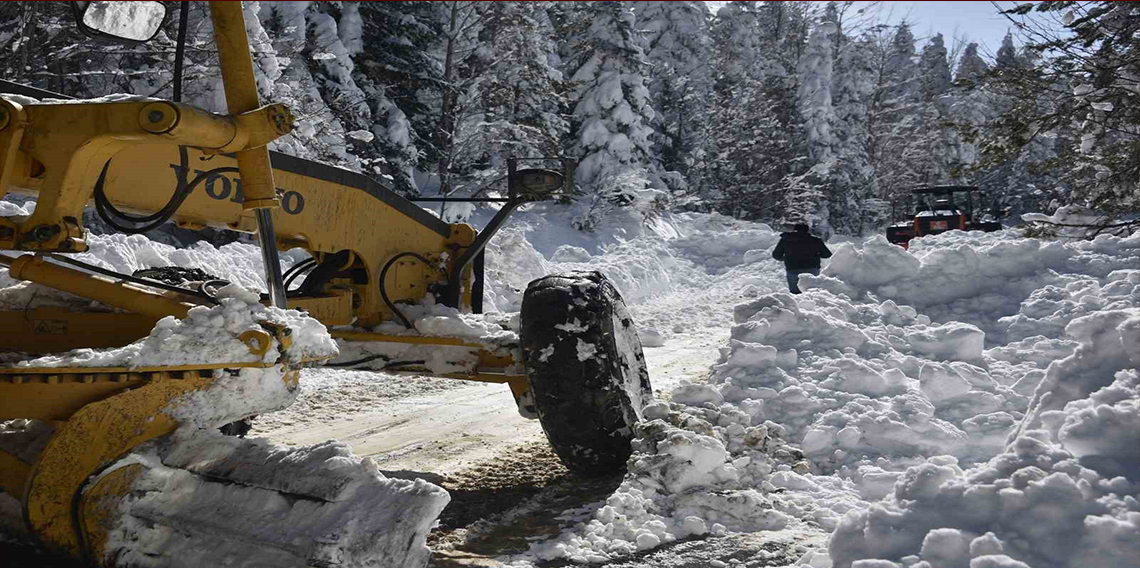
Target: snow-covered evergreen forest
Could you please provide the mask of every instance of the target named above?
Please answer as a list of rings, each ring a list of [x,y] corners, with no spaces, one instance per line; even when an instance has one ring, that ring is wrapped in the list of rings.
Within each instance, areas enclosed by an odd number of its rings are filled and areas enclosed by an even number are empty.
[[[807,220],[822,234],[874,234],[892,220],[892,203],[918,184],[971,184],[988,191],[987,210],[1052,213],[1062,206],[1079,206],[1115,215],[1136,213],[1140,172],[1139,5],[1125,2],[1049,2],[1011,13],[1011,31],[995,55],[986,53],[967,37],[918,37],[910,24],[881,25],[873,9],[856,11],[850,2],[725,2],[714,14],[706,2],[261,2],[244,3],[263,101],[288,103],[300,119],[297,131],[276,143],[274,149],[368,173],[405,195],[471,197],[493,191],[509,157],[571,156],[577,160],[575,226],[590,231],[615,210],[650,218],[664,210],[716,211],[736,218],[778,225]],[[77,31],[69,3],[7,2],[0,4],[0,78],[81,98],[124,92],[172,99],[178,3],[172,2],[165,30],[149,44],[130,46],[94,42]],[[183,100],[221,113],[225,108],[205,3],[190,3]],[[456,204],[439,210],[451,221],[464,219],[472,209]]]

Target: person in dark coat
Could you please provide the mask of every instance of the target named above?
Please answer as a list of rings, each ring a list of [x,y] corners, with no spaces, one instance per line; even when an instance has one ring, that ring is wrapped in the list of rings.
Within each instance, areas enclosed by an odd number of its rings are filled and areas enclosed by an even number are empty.
[[[788,286],[791,293],[796,294],[801,294],[798,284],[799,275],[805,273],[819,276],[821,267],[821,259],[831,257],[832,253],[821,239],[810,234],[808,224],[795,224],[792,232],[781,233],[781,237],[772,254],[773,258],[783,261],[786,269]]]

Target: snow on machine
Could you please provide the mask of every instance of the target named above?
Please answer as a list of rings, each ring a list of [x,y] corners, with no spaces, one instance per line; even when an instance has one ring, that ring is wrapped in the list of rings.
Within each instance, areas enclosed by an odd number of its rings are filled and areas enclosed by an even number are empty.
[[[466,224],[446,224],[365,175],[269,151],[266,145],[293,130],[291,109],[258,99],[241,2],[209,3],[229,115],[214,114],[177,101],[126,97],[83,100],[0,81],[0,194],[24,194],[38,200],[31,214],[0,217],[0,252],[9,278],[56,290],[62,305],[0,310],[0,533],[32,539],[51,551],[103,566],[214,566],[247,557],[264,566],[416,566],[427,562],[426,534],[449,497],[430,483],[386,478],[370,459],[357,457],[339,441],[292,449],[218,433],[246,418],[286,407],[295,399],[303,366],[379,362],[384,370],[508,384],[522,415],[538,419],[565,466],[582,474],[612,473],[625,467],[632,431],[651,392],[640,342],[620,295],[600,273],[571,273],[538,279],[525,293],[517,332],[505,317],[481,327],[441,326],[418,329],[401,307],[429,297],[464,314],[481,313],[483,248],[517,206],[564,191],[572,178],[568,161],[557,167],[522,168],[512,159],[501,210],[481,233]],[[140,233],[170,222],[185,228],[214,227],[258,235],[269,294],[258,294],[202,272],[172,267],[126,275],[73,257],[90,247],[83,213],[91,202],[102,221],[119,232]],[[139,42],[153,38],[166,19],[166,8],[159,2],[75,2],[80,28],[93,36]],[[296,248],[312,256],[283,273],[277,251]]]

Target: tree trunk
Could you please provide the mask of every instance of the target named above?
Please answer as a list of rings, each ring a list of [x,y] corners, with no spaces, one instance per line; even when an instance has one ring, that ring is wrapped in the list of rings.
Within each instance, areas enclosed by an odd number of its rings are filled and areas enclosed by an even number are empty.
[[[451,191],[449,181],[450,169],[453,156],[455,142],[454,137],[456,95],[452,87],[455,47],[457,42],[459,2],[454,0],[450,5],[450,19],[443,73],[443,80],[440,123],[437,133],[437,147],[440,151],[441,156],[438,166],[438,174],[440,182],[440,195],[446,195]]]

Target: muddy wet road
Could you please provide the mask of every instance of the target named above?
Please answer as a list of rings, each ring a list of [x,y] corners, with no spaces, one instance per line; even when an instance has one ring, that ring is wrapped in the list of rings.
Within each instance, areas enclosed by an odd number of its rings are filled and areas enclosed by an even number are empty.
[[[452,501],[440,516],[440,526],[429,535],[428,544],[434,553],[428,568],[494,567],[503,565],[496,559],[525,553],[533,542],[549,539],[578,522],[585,520],[621,484],[622,476],[586,479],[573,475],[560,464],[544,441],[517,447],[499,454],[498,458],[436,481],[452,494]],[[591,566],[614,568],[706,568],[715,567],[752,568],[789,566],[810,548],[819,548],[827,535],[816,527],[797,525],[781,531],[688,539],[668,544],[634,557]],[[535,563],[538,568],[560,568],[580,565],[565,559]]]
[[[575,518],[561,515],[564,511],[586,507],[603,502],[621,482],[621,475],[592,479],[578,477],[567,470],[544,442],[534,442],[505,451],[496,458],[441,480],[441,484],[452,495],[452,500],[441,516],[439,527],[430,534],[428,544],[435,552],[432,567],[496,565],[492,558],[525,552],[532,541],[550,538],[575,522]]]

